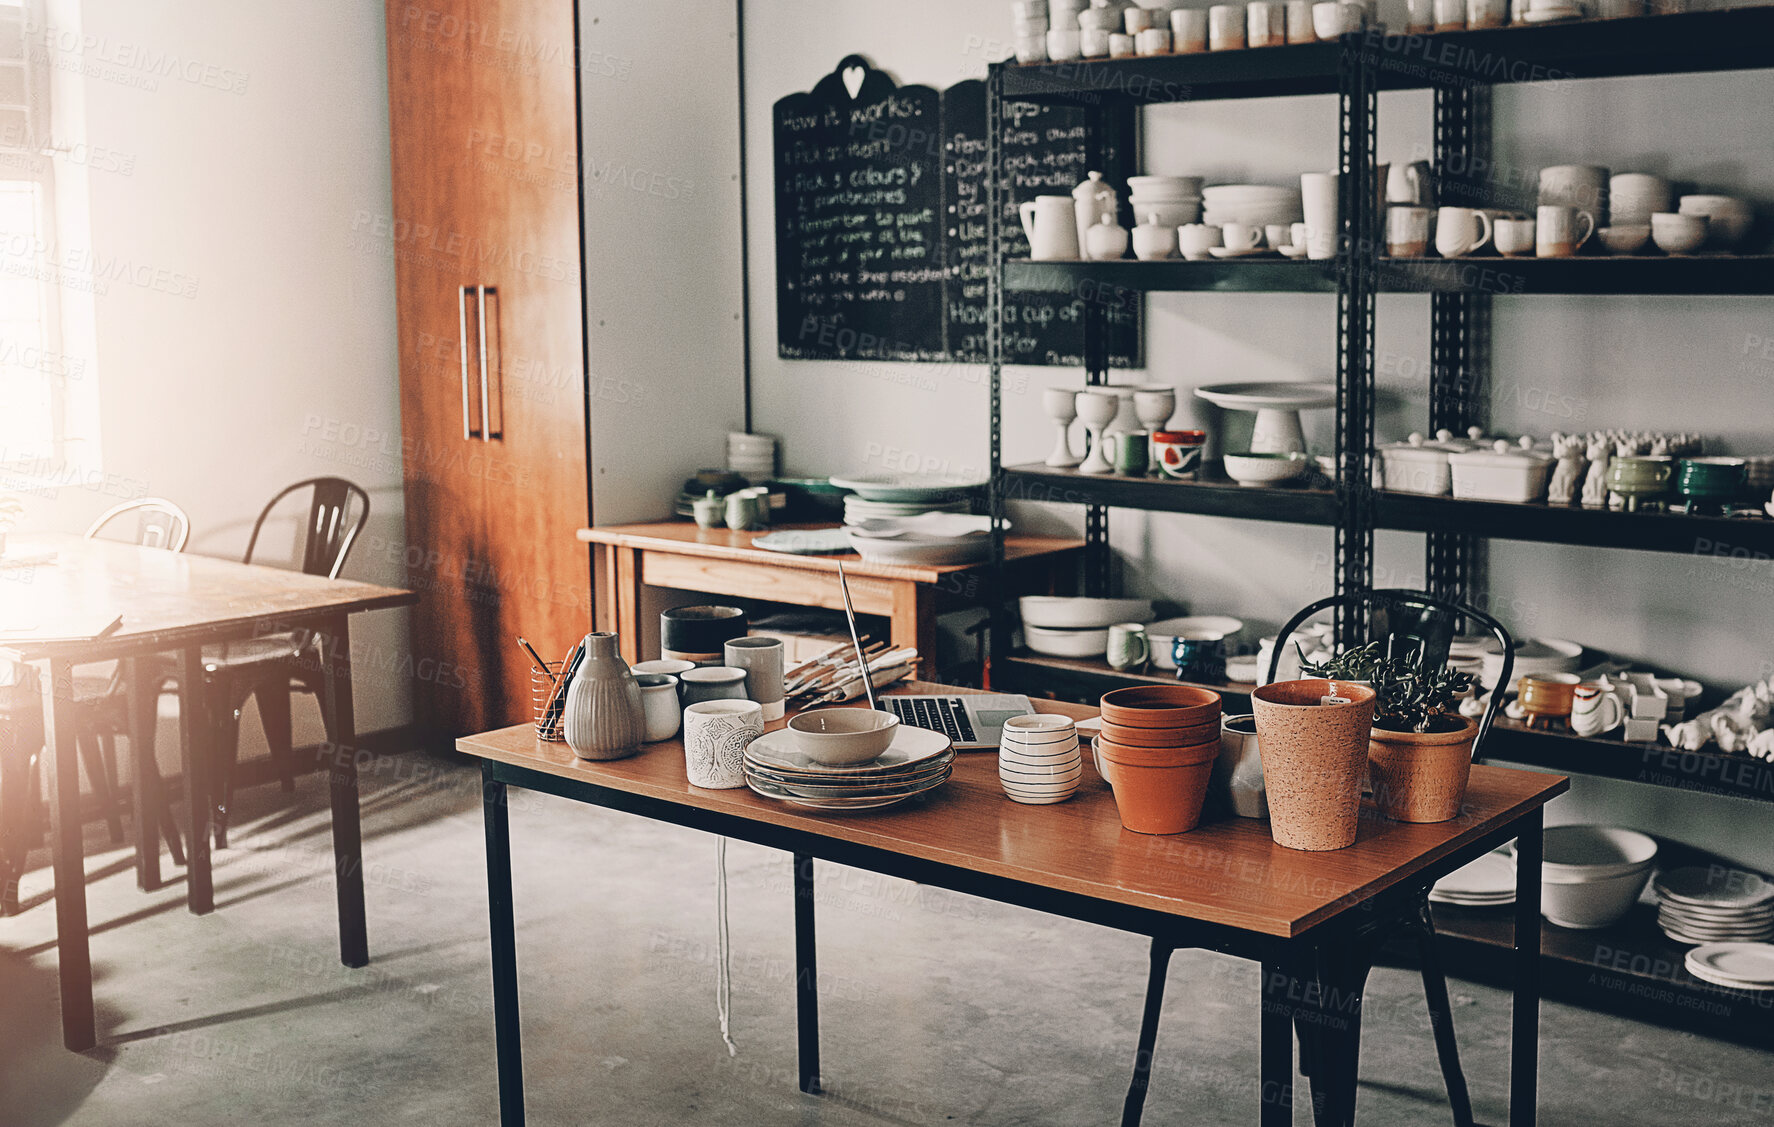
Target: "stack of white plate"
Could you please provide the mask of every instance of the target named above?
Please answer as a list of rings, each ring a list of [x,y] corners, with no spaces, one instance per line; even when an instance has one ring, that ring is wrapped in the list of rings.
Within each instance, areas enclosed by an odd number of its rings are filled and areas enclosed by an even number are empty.
[[[915,517],[866,520],[846,527],[852,548],[867,562],[889,565],[916,566],[938,566],[977,563],[989,558],[991,550],[991,518],[949,513],[925,513]]]
[[[1666,935],[1678,942],[1699,944],[1727,941],[1762,941],[1774,937],[1774,885],[1756,873],[1721,867],[1686,867],[1659,874],[1653,885],[1659,901],[1659,924]]]
[[[1582,665],[1583,647],[1578,642],[1553,638],[1537,638],[1519,641],[1513,654],[1512,679],[1517,681],[1524,676],[1551,673],[1575,673]],[[1502,672],[1502,653],[1494,639],[1486,645],[1482,656],[1484,685],[1494,687]]]
[[[1429,895],[1431,902],[1475,908],[1498,907],[1514,904],[1515,899],[1515,869],[1511,858],[1506,853],[1490,853],[1437,881]]]
[[[965,500],[938,502],[905,502],[871,501],[853,493],[844,497],[844,524],[857,524],[865,520],[902,518],[921,515],[928,512],[951,513],[968,513],[971,504]]]
[[[1019,600],[1025,643],[1032,652],[1059,657],[1102,658],[1106,651],[1109,626],[1121,623],[1136,623],[1148,621],[1153,615],[1151,600],[1132,598],[1103,598],[1048,596],[1027,596]]]
[[[1745,991],[1774,991],[1774,945],[1746,942],[1726,942],[1703,945],[1689,952],[1685,958],[1686,969],[1697,978],[1718,986]]]
[[[1158,226],[1175,227],[1199,222],[1203,196],[1201,192],[1202,178],[1190,176],[1162,176],[1150,175],[1129,177],[1130,207],[1137,222],[1143,224],[1155,217]]]
[[[1205,203],[1204,223],[1216,226],[1234,223],[1262,226],[1272,224],[1290,224],[1304,219],[1300,188],[1263,185],[1220,185],[1206,188],[1201,192]]]
[[[776,450],[777,440],[772,436],[731,431],[728,436],[727,468],[731,471],[742,475],[753,485],[771,480],[776,474]]]
[[[798,750],[793,733],[786,729],[766,734],[750,743],[743,757],[747,785],[756,793],[802,806],[829,811],[867,810],[893,805],[939,787],[949,778],[956,754],[952,742],[942,734],[902,724],[888,750],[874,760],[841,768],[817,763]]]

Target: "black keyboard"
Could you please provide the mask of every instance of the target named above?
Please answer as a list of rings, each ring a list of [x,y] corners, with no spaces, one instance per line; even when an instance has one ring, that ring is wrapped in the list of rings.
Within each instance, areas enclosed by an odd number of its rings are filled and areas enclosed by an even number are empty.
[[[944,734],[955,744],[972,744],[978,741],[960,698],[901,698],[887,697],[887,701],[902,723]]]

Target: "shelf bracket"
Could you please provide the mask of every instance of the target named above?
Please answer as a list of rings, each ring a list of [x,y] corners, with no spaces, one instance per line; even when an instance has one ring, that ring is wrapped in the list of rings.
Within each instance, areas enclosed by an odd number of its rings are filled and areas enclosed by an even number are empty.
[[[1372,475],[1375,302],[1379,226],[1375,165],[1377,106],[1376,53],[1353,36],[1346,38],[1339,63],[1339,183],[1341,224],[1338,266],[1338,389],[1336,410],[1337,518],[1335,533],[1336,590],[1340,595],[1362,594],[1372,588],[1374,543]],[[1367,600],[1345,598],[1337,607],[1335,625],[1339,647],[1354,647],[1367,637]]]

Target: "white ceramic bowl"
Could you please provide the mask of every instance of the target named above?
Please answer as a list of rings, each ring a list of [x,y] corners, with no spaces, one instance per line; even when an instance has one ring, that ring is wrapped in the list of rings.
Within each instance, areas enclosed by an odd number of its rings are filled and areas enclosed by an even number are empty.
[[[1174,176],[1148,175],[1129,177],[1127,181],[1130,197],[1138,199],[1145,199],[1150,202],[1177,201],[1191,199],[1198,201],[1202,198],[1202,176]]]
[[[1720,195],[1685,195],[1678,200],[1678,214],[1705,217],[1708,221],[1708,242],[1720,249],[1735,249],[1748,237],[1754,218],[1754,212],[1750,205],[1742,199]]]
[[[1544,833],[1542,872],[1545,880],[1558,883],[1584,882],[1621,876],[1644,869],[1653,863],[1658,853],[1657,841],[1647,835],[1630,829],[1592,825],[1567,825],[1547,828]]]
[[[1176,638],[1180,636],[1197,637],[1229,637],[1241,631],[1244,625],[1242,621],[1228,616],[1199,615],[1167,619],[1149,624],[1146,630],[1151,663],[1158,669],[1174,670],[1173,650]]]
[[[797,748],[814,761],[829,766],[849,766],[869,761],[883,754],[892,744],[901,722],[893,712],[853,708],[829,708],[800,713],[789,720],[788,728],[793,734]]]
[[[1268,486],[1296,479],[1304,475],[1308,462],[1304,455],[1258,454],[1226,454],[1224,458],[1225,473],[1243,486]]]
[[[1028,596],[1019,599],[1019,610],[1023,622],[1030,626],[1049,628],[1104,628],[1121,622],[1144,622],[1151,619],[1153,612],[1150,600],[1131,598],[1102,598],[1047,596]]]
[[[1615,255],[1630,255],[1639,253],[1649,242],[1652,228],[1648,224],[1617,225],[1596,230],[1595,235],[1609,253]]]
[[[1682,255],[1697,252],[1706,243],[1708,222],[1703,216],[1668,213],[1656,213],[1651,216],[1652,237],[1656,246],[1667,254]]]
[[[1031,651],[1048,656],[1080,658],[1102,658],[1107,651],[1108,629],[1057,629],[1024,625],[1025,642]]]
[[[1610,927],[1625,917],[1644,889],[1651,875],[1651,866],[1647,864],[1624,874],[1581,883],[1560,883],[1542,880],[1542,913],[1548,921],[1562,927],[1577,929],[1596,929]]]
[[[1129,204],[1139,224],[1153,223],[1157,226],[1175,228],[1195,223],[1200,219],[1200,205],[1198,201],[1150,201],[1135,198]]]

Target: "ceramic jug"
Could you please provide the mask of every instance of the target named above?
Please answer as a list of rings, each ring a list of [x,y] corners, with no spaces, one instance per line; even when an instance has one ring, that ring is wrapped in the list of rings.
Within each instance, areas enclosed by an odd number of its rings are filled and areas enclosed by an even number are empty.
[[[1071,196],[1042,196],[1021,203],[1018,210],[1022,225],[1031,247],[1030,259],[1041,261],[1075,261],[1082,257],[1076,222],[1076,210]]]
[[[1087,246],[1089,229],[1103,222],[1106,216],[1109,222],[1114,222],[1118,211],[1118,195],[1115,189],[1103,179],[1102,172],[1089,172],[1087,180],[1077,185],[1072,192],[1074,204],[1075,220],[1080,246]]]
[[[1575,687],[1570,725],[1574,734],[1586,737],[1598,736],[1614,729],[1624,721],[1624,710],[1619,698],[1613,693],[1598,685],[1586,683]]]
[[[569,687],[562,734],[577,757],[589,760],[613,760],[636,754],[641,748],[645,733],[643,701],[640,688],[618,649],[616,633],[596,632],[584,636],[584,655]]]

